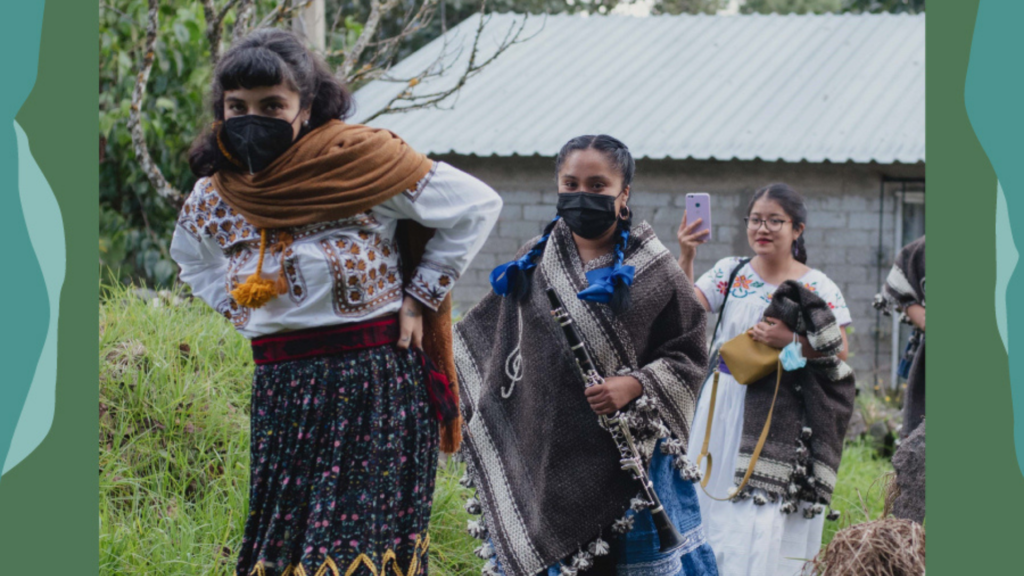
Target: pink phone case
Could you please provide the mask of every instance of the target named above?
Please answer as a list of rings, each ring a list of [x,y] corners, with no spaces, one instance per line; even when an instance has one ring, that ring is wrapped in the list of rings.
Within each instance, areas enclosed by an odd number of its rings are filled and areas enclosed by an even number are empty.
[[[702,230],[711,230],[711,221],[710,198],[709,194],[705,193],[688,193],[686,196],[686,202],[687,220],[689,224],[700,218],[703,222],[694,232],[698,232]],[[705,241],[711,241],[711,232],[705,237]]]

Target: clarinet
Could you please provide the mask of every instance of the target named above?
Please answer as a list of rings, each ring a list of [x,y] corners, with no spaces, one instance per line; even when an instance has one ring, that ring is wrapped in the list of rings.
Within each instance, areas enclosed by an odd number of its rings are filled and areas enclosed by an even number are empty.
[[[621,413],[617,412],[610,416],[602,415],[598,417],[602,427],[610,433],[620,454],[620,462],[623,470],[632,472],[634,479],[640,482],[645,497],[650,504],[650,509],[660,542],[660,552],[665,553],[680,547],[685,541],[666,513],[654,489],[653,484],[645,468],[628,426]],[[571,318],[553,289],[549,287],[546,291],[552,307],[551,313],[561,326],[576,360],[577,366],[583,375],[586,388],[602,384],[604,380],[597,370],[585,346],[581,336],[573,324]]]

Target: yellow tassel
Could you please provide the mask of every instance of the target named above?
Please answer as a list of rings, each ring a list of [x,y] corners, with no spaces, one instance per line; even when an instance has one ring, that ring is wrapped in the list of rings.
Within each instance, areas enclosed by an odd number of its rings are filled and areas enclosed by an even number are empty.
[[[261,236],[260,249],[256,272],[248,277],[245,282],[232,290],[231,295],[239,305],[250,308],[259,308],[278,295],[276,282],[261,278],[262,266],[266,248],[266,230],[261,228]]]

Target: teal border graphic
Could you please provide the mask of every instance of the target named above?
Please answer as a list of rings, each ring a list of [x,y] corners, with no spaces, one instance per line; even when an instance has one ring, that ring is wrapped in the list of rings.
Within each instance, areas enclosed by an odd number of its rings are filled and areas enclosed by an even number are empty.
[[[965,87],[965,104],[971,124],[997,175],[1001,201],[1005,202],[1007,218],[1011,229],[1010,243],[1016,230],[1016,237],[1024,238],[1024,122],[1024,107],[1020,98],[1024,90],[1024,73],[1020,60],[1024,52],[1024,38],[1021,34],[1021,24],[1024,20],[1024,2],[983,0],[979,5],[972,43]],[[1024,291],[1024,279],[1011,268],[997,267],[997,277],[1008,278],[1003,302],[997,306],[997,316],[1005,314],[1000,325],[1005,327],[1001,334],[1008,353],[1014,416],[1014,437],[1018,466],[1024,475],[1024,347],[1016,346],[1016,337],[1024,321],[1024,305],[1012,296]]]
[[[6,473],[39,446],[51,427],[55,406],[59,304],[59,297],[65,276],[66,259],[64,229],[59,206],[48,183],[31,154],[27,137],[22,128],[15,122],[17,138],[19,196],[30,240],[44,278],[49,311],[44,344],[22,409],[15,426],[2,472]]]
[[[0,233],[5,254],[2,281],[2,337],[0,351],[4,376],[0,391],[0,517],[3,527],[0,548],[4,574],[64,573],[89,574],[98,567],[97,485],[98,263],[98,5],[80,0],[27,0],[5,3],[0,28],[0,42],[5,58],[0,104]]]
[[[1024,510],[1024,479],[1016,455],[1022,444],[1014,442],[1015,406],[1021,403],[1020,389],[1011,389],[1015,352],[1020,356],[1021,326],[1014,315],[1020,313],[1020,267],[1013,240],[1022,241],[1021,182],[1006,171],[992,134],[1020,132],[1020,97],[1008,75],[1016,73],[1019,87],[1021,44],[1019,36],[1021,3],[1013,0],[980,0],[963,0],[938,0],[928,3],[926,42],[927,137],[929,317],[927,489],[927,560],[932,576],[971,574],[1020,574],[1020,518]]]
[[[10,337],[3,350],[6,380],[0,391],[0,462],[4,462],[3,469],[7,470],[8,453],[34,379],[50,322],[51,310],[40,262],[34,250],[25,217],[20,187],[19,144],[14,118],[32,89],[37,75],[37,62],[44,6],[43,2],[19,2],[6,7],[7,14],[0,27],[0,50],[7,54],[19,54],[21,58],[8,60],[5,87],[0,93],[0,190],[7,192],[0,195],[0,243],[9,257],[8,270],[17,271],[17,281],[4,282],[0,291],[5,302],[18,302],[18,306],[7,306],[6,319]],[[46,192],[30,190],[27,195],[31,198]],[[18,452],[23,452],[26,444],[22,444]],[[61,227],[59,218],[53,225]]]

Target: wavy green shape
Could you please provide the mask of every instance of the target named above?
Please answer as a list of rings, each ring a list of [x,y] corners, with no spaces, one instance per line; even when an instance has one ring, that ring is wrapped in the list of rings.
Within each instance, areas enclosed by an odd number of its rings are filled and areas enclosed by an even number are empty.
[[[979,3],[965,85],[965,106],[973,130],[990,161],[1003,191],[1010,231],[1020,238],[1024,238],[1024,167],[1020,161],[1024,156],[1024,103],[1020,100],[1024,89],[1024,76],[1021,72],[1020,55],[1024,53],[1024,37],[1020,32],[1020,23],[1024,21],[1024,2],[994,2],[985,0]],[[1015,336],[1024,324],[1024,303],[1018,298],[1004,296],[1006,333],[1004,341],[1007,345],[1014,424],[1014,442],[1018,468],[1024,475],[1024,346],[1015,346]],[[1018,269],[1008,273],[1006,291],[1012,295],[1024,293],[1024,279]]]
[[[17,136],[19,168],[19,192],[23,213],[34,252],[41,266],[49,302],[49,321],[42,352],[18,422],[14,431],[10,448],[0,473],[6,473],[32,452],[43,440],[51,428],[55,406],[58,320],[60,295],[65,277],[66,255],[63,221],[59,205],[49,184],[31,153],[27,136],[16,121],[14,125]]]
[[[997,182],[996,240],[996,282],[995,297],[996,319],[998,328],[1005,350],[1009,353],[1009,343],[1007,329],[1006,294],[1010,278],[1016,267],[1019,255],[1014,240],[1004,191],[1001,184]]]
[[[4,280],[0,287],[0,301],[4,302],[4,328],[0,348],[0,363],[4,370],[4,380],[0,388],[0,460],[6,464],[10,446],[38,366],[50,323],[50,307],[46,284],[23,217],[20,194],[18,143],[13,120],[36,82],[44,5],[42,0],[4,3],[4,16],[0,21],[0,53],[6,54],[3,86],[0,90],[0,241],[5,253]]]

